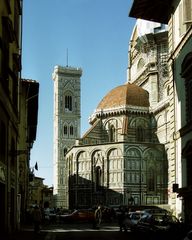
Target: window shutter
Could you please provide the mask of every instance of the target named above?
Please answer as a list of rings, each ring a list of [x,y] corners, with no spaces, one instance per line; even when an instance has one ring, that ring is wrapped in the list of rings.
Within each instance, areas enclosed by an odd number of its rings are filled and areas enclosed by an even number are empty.
[[[183,18],[183,14],[184,16],[183,12],[184,13],[182,4],[180,4],[179,7],[179,30],[180,36],[184,34],[186,28],[185,27],[184,21]]]
[[[190,0],[183,0],[183,17],[184,23],[192,23],[192,1]]]

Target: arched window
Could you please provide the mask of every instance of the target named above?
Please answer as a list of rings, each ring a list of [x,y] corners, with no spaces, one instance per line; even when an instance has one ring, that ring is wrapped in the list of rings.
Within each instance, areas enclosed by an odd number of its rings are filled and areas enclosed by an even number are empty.
[[[144,131],[143,127],[139,126],[138,126],[136,130],[136,140],[142,142],[144,141]]]
[[[66,96],[65,97],[65,110],[68,111],[72,111],[72,96],[68,95]]]
[[[72,135],[74,134],[74,130],[73,126],[70,126],[70,132],[69,130],[71,136]]]
[[[68,134],[67,127],[68,126],[64,125],[64,135],[67,135]]]
[[[150,168],[147,175],[147,187],[148,191],[155,191],[155,172],[153,168]]]
[[[64,157],[65,157],[67,152],[67,148],[65,146],[63,153],[64,151]]]
[[[95,170],[95,179],[96,183],[95,181],[96,185],[96,191],[98,191],[100,189],[101,185],[101,170],[100,166],[97,166]]]
[[[115,142],[116,138],[115,140],[115,128],[112,124],[109,129],[109,141],[111,142]]]
[[[144,59],[142,58],[138,61],[137,68],[138,70],[142,69],[144,67],[145,63]]]

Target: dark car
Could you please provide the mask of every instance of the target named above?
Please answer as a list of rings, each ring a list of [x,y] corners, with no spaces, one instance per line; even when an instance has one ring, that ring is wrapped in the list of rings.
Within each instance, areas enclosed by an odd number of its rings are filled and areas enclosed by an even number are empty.
[[[192,240],[192,230],[191,230],[188,232],[187,233],[183,240]]]
[[[61,222],[69,223],[76,222],[93,222],[94,218],[94,211],[91,209],[77,209],[79,210],[74,210],[72,213],[68,214],[60,215],[59,218]]]
[[[132,230],[130,231],[134,231],[134,230],[137,226],[137,224],[138,222],[145,213],[142,211],[136,211],[134,212],[129,212],[128,215],[127,225],[126,224],[127,229]]]
[[[136,226],[137,231],[147,232],[162,233],[174,233],[174,234],[182,232],[183,225],[182,225],[176,217],[170,214],[164,213],[152,213],[154,214],[149,213],[145,213],[140,219],[137,224],[137,228]]]

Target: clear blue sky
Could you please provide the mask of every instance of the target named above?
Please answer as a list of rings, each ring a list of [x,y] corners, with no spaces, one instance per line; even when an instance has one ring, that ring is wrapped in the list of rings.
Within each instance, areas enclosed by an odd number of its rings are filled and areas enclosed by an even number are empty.
[[[22,63],[22,77],[35,80],[40,83],[37,137],[31,152],[31,157],[30,166],[34,167],[35,163],[38,163],[38,171],[35,171],[35,175],[39,177],[45,178],[44,183],[51,187],[53,183],[53,85],[52,74],[55,65],[67,66],[67,48],[68,50],[68,66],[81,67],[83,71],[81,82],[81,133],[83,134],[90,126],[88,122],[88,117],[92,114],[103,97],[112,89],[117,86],[125,83],[126,79],[126,72],[128,64],[128,46],[134,25],[136,20],[128,17],[132,1],[128,0],[23,0],[23,30]]]

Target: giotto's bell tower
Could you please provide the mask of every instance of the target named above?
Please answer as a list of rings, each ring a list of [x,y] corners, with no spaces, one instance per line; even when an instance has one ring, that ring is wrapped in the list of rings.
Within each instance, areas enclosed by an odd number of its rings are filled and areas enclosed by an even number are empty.
[[[81,108],[80,104],[81,100],[81,87],[80,80],[82,73],[82,69],[78,68],[70,67],[55,66],[54,69],[53,75],[52,75],[54,83],[54,143],[53,141],[54,147],[53,155],[54,167],[54,183],[55,207],[61,207],[68,208],[68,201],[66,192],[67,190],[67,180],[65,172],[66,167],[65,164],[65,155],[68,149],[75,144],[76,139],[80,138],[80,130]]]

